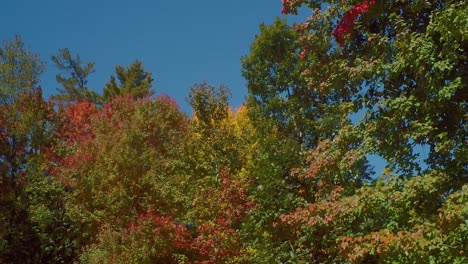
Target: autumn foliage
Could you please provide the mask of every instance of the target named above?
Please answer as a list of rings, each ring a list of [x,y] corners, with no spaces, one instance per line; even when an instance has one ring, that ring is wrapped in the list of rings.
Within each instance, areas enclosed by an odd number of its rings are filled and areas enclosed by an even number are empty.
[[[216,87],[205,82],[193,85],[187,98],[193,113],[187,114],[167,95],[153,94],[151,73],[138,61],[128,67],[116,66],[118,82],[112,76],[102,97],[85,87],[87,74],[92,72],[93,63],[84,64],[64,49],[61,56],[74,66],[70,78],[58,75],[65,88],[54,100],[45,100],[36,80],[43,66],[36,56],[24,51],[19,38],[0,49],[0,242],[0,263],[371,263],[468,263],[468,254],[467,87],[467,42],[468,6],[466,1],[342,1],[284,0],[282,14],[297,14],[302,7],[312,8],[312,15],[303,23],[292,26],[283,19],[261,26],[248,55],[242,58],[242,75],[246,78],[248,91],[246,102],[236,110],[229,106],[230,90],[224,85]],[[76,71],[81,70],[81,85],[76,87]],[[13,74],[20,66],[25,68],[20,74]]]
[[[332,34],[340,45],[343,46],[347,34],[350,34],[354,27],[354,24],[358,16],[362,15],[368,12],[369,8],[376,3],[377,0],[366,0],[360,3],[356,3],[349,11],[348,10],[340,20],[337,25]]]

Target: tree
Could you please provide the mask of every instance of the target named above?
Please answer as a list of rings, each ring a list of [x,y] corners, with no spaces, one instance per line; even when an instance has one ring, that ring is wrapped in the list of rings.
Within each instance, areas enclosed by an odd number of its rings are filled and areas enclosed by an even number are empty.
[[[211,128],[215,126],[228,116],[230,92],[229,88],[224,85],[222,85],[217,88],[204,82],[199,84],[196,84],[190,88],[190,93],[187,99],[191,106],[194,113],[195,118],[200,130]]]
[[[236,137],[233,132],[228,120],[231,120],[233,116],[228,104],[230,93],[229,89],[223,85],[216,87],[204,82],[200,84],[196,84],[190,88],[190,93],[187,99],[192,107],[193,115],[191,122],[191,139],[187,151],[187,159],[190,164],[190,168],[196,169],[190,173],[199,178],[203,185],[208,183],[215,184],[219,183],[219,173],[224,168],[233,173],[237,173],[243,165],[240,163],[239,148]]]
[[[198,210],[197,226],[184,225],[176,221],[174,216],[159,213],[151,207],[147,212],[141,213],[130,222],[128,226],[119,232],[108,226],[99,234],[99,242],[87,248],[81,258],[84,263],[192,263],[214,264],[231,260],[242,262],[242,247],[237,229],[242,220],[254,205],[246,193],[246,184],[242,179],[234,180],[225,170],[222,174],[222,181],[221,188],[209,188],[193,204]],[[191,231],[189,228],[196,229]]]
[[[14,40],[10,40],[4,41],[3,46],[0,50],[0,104],[12,103],[23,93],[31,92],[39,84],[39,77],[45,68],[45,63],[41,61],[38,55],[32,53],[26,49],[20,36],[16,36]]]
[[[232,176],[228,171],[240,164],[230,165],[231,152],[223,152],[226,146],[238,152],[243,143],[233,144],[230,139],[237,139],[241,135],[234,132],[235,122],[226,122],[234,117],[228,114],[214,125],[219,131],[209,130],[217,134],[215,140],[198,141],[196,146],[206,151],[208,156],[187,158],[185,151],[192,150],[195,130],[190,129],[190,124],[171,99],[165,96],[135,99],[129,94],[114,98],[100,109],[87,102],[72,103],[65,106],[59,137],[63,141],[65,155],[58,161],[56,174],[70,190],[67,207],[71,216],[78,221],[82,236],[79,241],[83,245],[88,245],[80,260],[91,263],[113,261],[150,263],[155,262],[176,263],[183,259],[197,263],[215,263],[233,258],[242,258],[243,253],[239,230],[242,220],[250,213],[253,203],[247,193],[248,178],[238,174]],[[209,158],[214,156],[218,170],[209,170],[207,175],[197,173],[201,171],[193,161],[210,162]],[[207,148],[213,141],[224,148],[215,150]],[[221,146],[222,136],[229,139]],[[212,181],[216,176],[220,180]]]
[[[467,179],[466,156],[468,152],[466,145],[466,91],[466,39],[467,3],[454,1],[401,1],[356,1],[327,1],[283,1],[284,13],[295,13],[300,5],[307,5],[315,10],[309,21],[297,26],[309,56],[321,58],[317,63],[311,63],[304,72],[311,88],[327,93],[336,89],[349,95],[354,105],[354,111],[361,109],[366,113],[358,125],[351,130],[339,131],[345,138],[355,134],[362,138],[357,143],[335,153],[337,143],[320,145],[311,156],[309,169],[299,171],[297,177],[315,179],[318,175],[323,180],[316,183],[317,189],[328,186],[328,191],[308,200],[307,204],[283,216],[281,221],[288,232],[295,248],[313,245],[302,260],[310,262],[363,262],[402,263],[423,262],[466,263],[466,210],[462,209],[468,202],[466,194]],[[384,174],[373,182],[348,189],[346,183],[330,181],[353,167],[338,165],[370,153],[378,154],[387,159],[389,166]],[[414,148],[420,145],[427,146],[427,157],[424,161],[426,168],[422,168]],[[326,238],[317,242],[316,237]],[[324,53],[323,46],[328,46]]]
[[[218,263],[236,259],[240,262],[244,257],[241,239],[240,228],[243,221],[254,209],[255,204],[247,193],[248,179],[238,176],[231,176],[227,170],[220,171],[221,182],[219,187],[211,187],[204,191],[200,197],[194,201],[194,205],[198,207],[196,234],[191,247],[199,254],[201,260],[196,263]]]
[[[5,41],[4,48],[0,50],[0,83],[1,91],[0,114],[0,220],[0,262],[11,263],[27,263],[70,262],[76,257],[76,248],[73,242],[73,221],[65,215],[63,187],[50,176],[51,161],[49,155],[54,143],[54,134],[57,128],[58,119],[52,102],[48,102],[43,99],[41,89],[37,87],[40,73],[44,70],[44,65],[37,56],[24,49],[24,45],[20,37],[16,37],[14,41]]]
[[[71,191],[68,200],[67,207],[71,216],[79,222],[83,235],[82,244],[90,243],[98,235],[100,228],[107,224],[118,230],[127,227],[130,221],[140,213],[146,212],[151,206],[159,213],[173,213],[184,210],[188,205],[183,193],[186,188],[184,184],[189,184],[184,174],[179,173],[177,158],[180,154],[180,148],[185,141],[187,126],[186,116],[180,112],[176,104],[170,98],[163,96],[152,99],[148,98],[134,99],[129,94],[115,98],[104,105],[102,109],[97,109],[87,102],[67,104],[64,119],[64,133],[61,139],[64,144],[62,150],[64,154],[55,173]]]
[[[54,135],[56,131],[58,122],[53,103],[44,100],[40,89],[33,89],[32,91],[24,92],[11,104],[0,105],[0,190],[0,220],[0,261],[7,263],[30,263],[71,262],[76,256],[76,246],[73,240],[75,235],[73,221],[67,217],[64,202],[65,197],[63,186],[50,175],[52,162],[49,158],[50,151],[54,145]]]
[[[86,100],[95,103],[100,103],[100,99],[99,95],[88,87],[88,76],[94,72],[94,67],[95,63],[88,63],[82,62],[79,55],[73,56],[68,48],[59,50],[59,55],[55,55],[51,57],[57,68],[69,76],[65,77],[60,74],[56,76],[56,81],[62,85],[63,89],[57,88],[59,95],[55,95],[54,98],[65,102],[80,101]]]
[[[303,50],[303,44],[294,27],[287,24],[286,20],[277,18],[273,24],[269,25],[260,24],[260,32],[251,45],[250,54],[242,58],[242,74],[247,81],[248,93],[248,103],[250,108],[258,108],[260,114],[272,120],[279,129],[285,134],[292,137],[306,148],[314,147],[318,139],[330,137],[333,130],[337,128],[336,119],[338,113],[332,112],[336,105],[346,98],[337,92],[328,94],[321,93],[308,85],[307,79],[303,73],[311,63],[317,62],[318,58],[309,55],[307,51],[308,47]]]
[[[321,55],[330,64],[325,67],[321,64],[311,64],[304,73],[310,80],[309,85],[315,89],[320,89],[325,84],[325,92],[334,89],[346,90],[353,98],[356,108],[367,112],[363,124],[372,135],[369,143],[377,153],[390,161],[390,165],[411,175],[413,171],[420,169],[416,161],[418,155],[412,151],[418,145],[426,146],[429,150],[427,163],[433,168],[440,167],[439,161],[445,161],[443,167],[461,168],[459,164],[448,164],[461,158],[452,159],[452,152],[460,156],[466,127],[463,123],[463,116],[466,106],[461,103],[466,96],[466,65],[462,21],[466,18],[459,12],[466,7],[462,4],[437,2],[425,5],[419,2],[391,3],[379,1],[365,1],[343,6],[331,0],[329,9],[325,10],[316,9],[314,19],[297,27],[303,33],[304,45],[311,47],[327,41],[329,48],[326,53],[315,48],[307,51],[315,56]],[[285,1],[285,10],[294,13],[298,6],[305,3],[316,8],[320,7],[319,1]],[[339,87],[325,80],[346,80]],[[452,48],[443,47],[444,39],[453,42]],[[452,150],[437,151],[443,145]],[[453,27],[450,34],[444,33],[447,27]],[[317,75],[319,67],[326,78]],[[337,18],[340,22],[336,25],[330,22]],[[445,133],[452,135],[451,139],[445,138]],[[448,20],[456,20],[454,24],[448,24]],[[455,142],[445,144],[445,139]],[[413,10],[421,10],[417,15]],[[405,16],[396,16],[398,12]],[[453,113],[449,117],[444,113]]]
[[[298,249],[294,254],[290,254],[291,242],[288,236],[278,225],[281,215],[290,211],[313,198],[319,178],[311,180],[291,175],[291,170],[306,164],[306,155],[311,155],[311,149],[321,147],[322,141],[331,142],[337,137],[339,129],[349,124],[348,117],[353,108],[350,102],[349,93],[336,89],[326,93],[311,86],[305,73],[313,64],[325,64],[329,61],[321,61],[324,54],[315,56],[307,51],[313,46],[304,47],[303,40],[294,26],[289,26],[285,20],[278,19],[271,25],[260,25],[260,31],[251,46],[250,54],[242,59],[242,74],[246,78],[248,89],[248,104],[250,119],[254,125],[257,151],[249,162],[247,173],[253,177],[257,185],[262,187],[252,189],[251,193],[260,205],[245,223],[245,242],[257,252],[253,257],[252,262],[267,261],[293,262],[301,261],[301,254],[306,254]],[[365,173],[355,178],[342,175],[336,177],[345,182],[352,186],[356,186],[369,175]],[[326,46],[321,43],[314,43],[313,49],[326,53]],[[366,172],[367,164],[364,158],[358,165],[362,172]],[[347,150],[350,146],[342,146]]]
[[[153,95],[152,82],[153,81],[151,73],[144,70],[142,62],[137,60],[127,67],[120,65],[115,67],[117,78],[119,83],[117,83],[116,78],[113,76],[110,77],[110,81],[105,85],[104,92],[104,100],[108,101],[115,96],[129,94],[135,99]]]
[[[171,216],[158,214],[154,209],[150,208],[147,212],[142,213],[135,217],[128,226],[119,232],[107,225],[103,229],[100,233],[98,238],[98,242],[87,248],[80,257],[81,263],[149,263],[166,263],[170,264],[174,263],[187,263],[188,258],[195,254],[191,247],[192,237],[185,225],[177,223]]]
[[[260,25],[260,32],[256,37],[251,46],[250,54],[242,58],[242,74],[247,81],[248,93],[248,101],[251,107],[258,107],[263,116],[269,117],[286,133],[292,133],[295,138],[299,141],[304,141],[306,137],[306,133],[310,135],[311,126],[305,120],[309,117],[314,114],[312,96],[307,94],[306,81],[301,75],[305,65],[300,59],[300,53],[302,47],[298,41],[298,36],[293,27],[287,25],[286,20],[277,18],[273,24],[267,26],[263,24]]]

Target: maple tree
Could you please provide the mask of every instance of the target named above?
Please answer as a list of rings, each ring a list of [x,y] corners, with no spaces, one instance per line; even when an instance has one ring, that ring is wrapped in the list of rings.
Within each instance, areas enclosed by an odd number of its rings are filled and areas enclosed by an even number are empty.
[[[345,35],[350,34],[352,31],[357,18],[364,13],[368,12],[370,6],[375,4],[376,0],[366,0],[360,3],[356,3],[349,11],[347,11],[344,15],[338,23],[338,24],[333,31],[333,35],[338,43],[342,46],[344,45]]]
[[[260,25],[260,31],[251,46],[250,53],[242,59],[242,73],[247,82],[248,93],[247,102],[250,108],[255,108],[258,113],[271,121],[285,135],[292,138],[307,148],[314,146],[320,138],[329,137],[330,132],[335,126],[337,115],[332,110],[340,100],[346,99],[337,93],[324,94],[308,87],[307,78],[302,74],[314,59],[308,56],[303,50],[303,45],[300,41],[299,36],[294,27],[287,24],[285,20],[278,19],[271,25]]]
[[[199,200],[194,201],[193,206],[198,213],[192,216],[197,217],[196,226],[191,226],[179,223],[172,214],[158,214],[151,206],[147,212],[140,213],[135,219],[129,222],[127,227],[117,231],[109,225],[104,225],[98,237],[98,243],[90,245],[81,257],[82,261],[86,263],[113,263],[117,262],[150,263],[160,262],[167,263],[220,263],[234,257],[241,258],[242,253],[241,248],[240,237],[236,229],[252,207],[253,203],[246,194],[245,182],[233,179],[225,170],[222,174],[222,185],[220,189],[214,188],[207,190]]]
[[[13,103],[0,105],[0,167],[1,185],[0,203],[1,209],[0,242],[1,246],[0,261],[8,263],[17,263],[26,259],[35,262],[50,262],[71,261],[76,255],[76,246],[73,241],[75,234],[73,220],[66,216],[64,204],[65,196],[62,185],[51,177],[52,161],[49,157],[50,151],[54,144],[54,134],[57,128],[58,119],[54,110],[54,103],[43,100],[41,88],[34,88],[17,96]]]
[[[187,255],[193,254],[190,249],[190,244],[192,238],[185,225],[179,224],[170,216],[159,215],[150,207],[147,212],[140,213],[137,218],[129,223],[128,227],[118,232],[109,226],[104,226],[98,237],[98,243],[91,245],[81,256],[81,261],[85,263],[179,263],[187,259]]]
[[[172,100],[163,96],[153,99],[134,99],[129,95],[121,97],[117,97],[104,105],[103,109],[95,110],[93,106],[86,102],[66,105],[66,120],[70,120],[66,126],[69,130],[64,134],[65,152],[57,175],[72,189],[69,197],[73,202],[69,204],[69,213],[81,222],[86,231],[82,235],[94,237],[103,224],[110,223],[117,229],[127,226],[128,222],[136,215],[147,210],[149,206],[155,206],[159,212],[171,212],[180,207],[179,191],[173,188],[171,182],[182,180],[183,175],[168,174],[173,170],[174,157],[177,153],[177,148],[183,141],[186,119]]]
[[[225,170],[223,170],[220,175],[221,179],[221,188],[211,188],[204,192],[200,198],[194,201],[195,206],[201,206],[200,211],[194,214],[201,223],[196,227],[196,236],[192,244],[192,248],[196,250],[202,259],[198,263],[215,263],[224,262],[230,258],[237,257],[242,257],[242,247],[239,230],[243,219],[247,216],[255,204],[248,195],[246,191],[247,184],[243,178],[236,179]]]
[[[309,200],[307,205],[283,215],[282,220],[288,230],[296,235],[291,238],[298,247],[311,244],[316,245],[305,250],[302,261],[321,262],[337,261],[364,262],[450,262],[461,263],[466,261],[466,248],[463,241],[466,227],[463,210],[449,213],[457,216],[454,224],[448,231],[443,215],[449,211],[445,208],[467,205],[463,199],[466,186],[466,167],[458,163],[465,159],[467,151],[462,139],[466,137],[466,128],[463,113],[467,111],[462,102],[466,88],[462,72],[466,61],[463,54],[462,26],[457,22],[467,18],[462,12],[466,11],[466,4],[451,2],[434,2],[408,1],[404,2],[374,1],[355,3],[350,1],[349,6],[331,0],[325,8],[320,8],[318,1],[285,1],[287,13],[295,13],[298,7],[304,4],[314,8],[314,15],[305,23],[298,25],[309,56],[326,56],[330,62],[326,68],[322,68],[322,76],[317,75],[315,71],[320,64],[312,64],[302,73],[309,78],[311,88],[327,93],[334,89],[340,89],[351,96],[355,107],[366,113],[354,130],[362,136],[360,145],[355,145],[351,151],[365,154],[378,154],[387,160],[388,166],[382,177],[346,192],[349,184],[329,181],[349,169],[345,167],[328,168],[334,161],[320,158],[323,154],[333,153],[334,145],[319,145],[309,162],[313,165],[295,175],[299,177],[308,177],[323,174],[328,191],[324,196]],[[441,40],[449,21],[458,21],[450,26],[450,39],[454,44],[453,49],[443,50]],[[415,152],[417,146],[426,146],[428,158],[419,158],[420,153]],[[347,152],[341,152],[342,157],[340,163],[346,160]],[[452,196],[457,198],[457,206],[452,207]],[[327,47],[325,52],[316,47],[324,47],[323,38]],[[316,239],[327,233],[327,239]],[[317,187],[321,189],[325,186],[320,181]],[[448,67],[446,63],[449,59],[453,65]],[[448,112],[454,113],[451,117],[445,116]],[[339,18],[335,25],[332,18]]]

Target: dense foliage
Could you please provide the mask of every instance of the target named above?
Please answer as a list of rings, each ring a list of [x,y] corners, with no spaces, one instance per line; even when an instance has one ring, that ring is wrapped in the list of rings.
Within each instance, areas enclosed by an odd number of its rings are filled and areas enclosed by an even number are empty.
[[[45,65],[38,56],[26,49],[20,37],[5,42],[0,51],[0,263],[464,263],[468,262],[468,116],[466,100],[468,96],[468,5],[466,1],[401,1],[369,0],[347,1],[283,0],[283,14],[296,14],[300,8],[309,7],[313,14],[304,22],[293,26],[279,18],[271,25],[261,25],[249,54],[242,58],[242,73],[247,82],[248,93],[245,104],[233,111],[228,105],[230,92],[226,86],[216,87],[206,83],[195,84],[187,97],[194,113],[191,117],[181,111],[175,102],[166,95],[155,95],[152,76],[138,60],[129,66],[116,66],[116,73],[103,88],[102,96],[87,86],[87,78],[93,71],[94,63],[85,63],[65,49],[51,58],[62,72],[56,80],[62,86],[51,100],[44,99],[38,82]],[[387,162],[385,171],[374,171],[375,156]]]

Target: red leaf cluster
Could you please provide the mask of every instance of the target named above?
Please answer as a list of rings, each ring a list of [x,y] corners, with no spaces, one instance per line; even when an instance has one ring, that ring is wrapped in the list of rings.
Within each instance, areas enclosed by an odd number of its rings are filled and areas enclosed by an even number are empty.
[[[338,23],[338,24],[334,30],[333,35],[341,47],[344,45],[344,41],[347,35],[353,30],[355,22],[358,16],[362,14],[367,13],[371,5],[375,4],[376,0],[364,0],[363,2],[355,4],[348,12],[346,12],[342,19]]]
[[[286,14],[290,13],[290,10],[288,5],[289,1],[290,0],[282,0],[282,4],[283,8],[282,10],[282,14]]]
[[[63,141],[71,145],[78,141],[89,140],[93,138],[93,134],[91,128],[91,118],[95,111],[95,105],[89,102],[85,101],[80,102],[72,103],[65,106],[65,109],[63,115],[61,115],[61,127],[58,131],[59,133],[58,137]]]
[[[68,104],[61,110],[61,114],[59,116],[59,128],[56,133],[56,136],[59,141],[70,147],[75,144],[84,145],[93,145],[94,133],[93,134],[91,123],[96,110],[94,104],[86,101],[81,101]],[[67,156],[60,155],[55,151],[49,148],[49,159],[51,159],[56,166],[51,169],[52,174],[58,177],[61,181],[67,185],[72,185],[70,179],[63,177],[62,171],[69,169],[74,170],[78,169],[92,159],[93,153],[89,151],[79,151]]]
[[[157,239],[164,241],[167,247],[171,249],[170,251],[176,252],[185,249],[189,248],[191,243],[191,236],[187,229],[185,225],[179,224],[170,216],[162,216],[155,213],[154,209],[150,208],[147,212],[148,213],[140,214],[135,222],[130,224],[128,229],[130,234],[137,234],[143,231],[144,228],[151,227],[152,236]]]
[[[12,103],[0,103],[0,171],[9,171],[13,174],[20,174],[28,158],[47,151],[50,147],[52,141],[51,138],[52,128],[55,124],[55,114],[53,108],[53,102],[47,102],[42,97],[42,92],[40,88],[36,88],[28,92],[21,93]]]
[[[316,203],[309,204],[308,206],[303,208],[299,208],[294,212],[287,214],[282,215],[280,219],[282,223],[293,226],[304,226],[327,225],[342,214],[344,209],[342,204],[336,201],[341,197],[342,190],[344,189],[340,186],[336,186],[331,192],[328,198],[320,201]]]
[[[222,185],[220,189],[214,189],[209,192],[206,197],[209,201],[209,210],[216,213],[212,221],[206,221],[197,227],[198,236],[196,237],[192,246],[205,260],[197,263],[218,263],[228,257],[236,256],[241,254],[240,236],[236,229],[236,227],[248,213],[248,212],[254,205],[253,201],[247,195],[245,183],[239,179],[233,179],[226,170],[222,170],[221,175]]]

